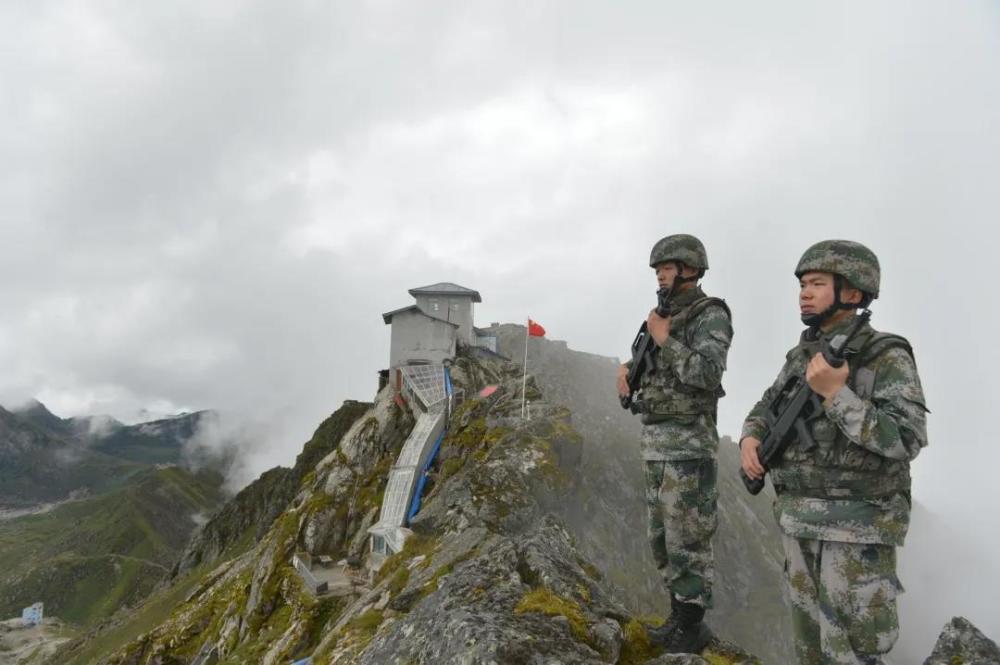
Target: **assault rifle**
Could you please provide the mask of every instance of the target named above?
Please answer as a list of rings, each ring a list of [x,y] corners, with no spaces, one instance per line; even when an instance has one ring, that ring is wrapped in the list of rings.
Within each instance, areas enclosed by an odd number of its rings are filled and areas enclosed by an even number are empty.
[[[764,417],[767,430],[757,450],[758,458],[766,472],[777,463],[792,441],[798,440],[806,451],[817,446],[810,433],[809,424],[823,415],[822,400],[810,387],[803,376],[790,377],[768,406]],[[822,350],[824,358],[833,368],[841,367],[846,361],[846,347],[851,340],[870,319],[872,311],[865,309],[846,333],[836,335]],[[757,495],[765,486],[765,478],[751,479],[741,467],[739,474],[745,487],[753,495]]]
[[[620,397],[621,406],[634,414],[642,412],[643,408],[642,402],[638,395],[641,377],[648,371],[655,371],[655,358],[657,347],[647,328],[647,324],[644,320],[631,346],[632,356],[632,363],[626,378],[630,394]],[[671,313],[670,298],[671,292],[669,288],[664,287],[657,291],[657,301],[656,313],[663,318],[669,317]]]

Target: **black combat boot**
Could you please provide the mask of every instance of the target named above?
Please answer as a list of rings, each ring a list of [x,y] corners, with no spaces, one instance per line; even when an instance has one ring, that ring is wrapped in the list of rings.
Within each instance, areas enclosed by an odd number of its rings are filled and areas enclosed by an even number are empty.
[[[678,607],[681,603],[671,593],[671,612],[667,620],[662,626],[656,627],[646,627],[647,635],[651,645],[661,649],[665,648],[670,641],[677,626]]]
[[[699,654],[713,637],[709,627],[702,622],[705,612],[704,607],[691,603],[679,602],[674,614],[677,618],[674,628],[665,647],[665,653],[680,653]]]

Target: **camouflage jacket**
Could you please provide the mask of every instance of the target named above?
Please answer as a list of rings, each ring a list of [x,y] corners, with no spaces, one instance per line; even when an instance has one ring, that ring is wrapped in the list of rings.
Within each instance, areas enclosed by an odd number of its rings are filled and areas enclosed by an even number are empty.
[[[848,382],[837,395],[823,403],[823,414],[809,427],[816,446],[807,450],[801,441],[794,441],[770,473],[778,495],[774,508],[779,525],[788,536],[858,543],[902,545],[909,525],[910,497],[909,463],[927,443],[925,402],[917,370],[909,347],[902,338],[877,334],[867,324],[847,347],[853,354]],[[744,424],[741,440],[747,437],[763,438],[766,430],[764,416],[768,405],[790,377],[804,375],[806,365],[824,341],[847,329],[853,321],[849,319],[816,339],[811,339],[807,330],[799,344],[791,350],[777,379],[751,411]]]
[[[733,334],[728,310],[718,300],[699,307],[694,317],[688,317],[688,307],[707,297],[698,286],[679,293],[672,301],[673,313],[670,337],[657,353],[655,371],[643,375],[641,384],[643,399],[651,412],[643,416],[645,425],[642,438],[642,456],[648,460],[680,460],[714,456],[717,450],[718,436],[715,428],[717,399],[724,394],[721,383]]]

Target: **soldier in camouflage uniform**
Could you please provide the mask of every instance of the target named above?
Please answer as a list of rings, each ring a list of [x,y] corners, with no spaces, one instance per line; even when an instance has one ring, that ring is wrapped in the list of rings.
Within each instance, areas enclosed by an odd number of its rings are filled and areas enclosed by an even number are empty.
[[[857,307],[866,307],[879,293],[880,269],[876,256],[862,244],[829,239],[807,249],[795,271],[800,281],[801,318],[809,327],[788,355],[775,383],[764,394],[745,420],[740,445],[743,470],[754,479],[765,474],[756,453],[766,430],[763,413],[789,377],[804,375],[809,385],[823,400],[823,413],[808,425],[814,442],[794,441],[770,471],[776,494],[774,511],[783,536],[797,654],[801,664],[878,664],[899,636],[895,596],[903,590],[896,576],[896,547],[902,545],[908,528],[911,503],[909,464],[926,444],[925,401],[910,345],[901,336],[878,332],[865,324],[848,345],[848,363],[833,369],[819,352],[823,344],[852,325]]]
[[[646,326],[658,347],[654,370],[641,377],[642,422],[641,449],[645,464],[648,534],[654,558],[671,598],[672,612],[666,625],[651,632],[651,639],[672,653],[698,653],[711,636],[702,621],[706,609],[711,607],[714,569],[711,539],[717,527],[717,449],[716,412],[718,399],[724,395],[721,382],[733,333],[729,310],[723,300],[706,296],[697,282],[709,267],[703,243],[691,235],[671,235],[657,242],[651,253],[650,266],[655,269],[659,286],[671,288],[671,316],[664,318],[651,311]],[[619,368],[618,393],[627,396],[627,364]]]

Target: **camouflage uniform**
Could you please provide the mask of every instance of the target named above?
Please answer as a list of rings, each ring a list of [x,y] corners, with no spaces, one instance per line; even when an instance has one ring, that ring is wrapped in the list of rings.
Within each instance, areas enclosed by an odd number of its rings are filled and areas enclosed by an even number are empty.
[[[902,545],[908,528],[911,501],[909,463],[927,443],[924,397],[910,347],[903,338],[874,331],[867,323],[848,345],[850,374],[846,385],[823,405],[823,413],[809,427],[816,446],[807,450],[801,441],[794,441],[769,472],[777,494],[773,510],[782,532],[786,559],[786,580],[790,594],[798,658],[802,664],[878,664],[899,636],[895,597],[903,590],[896,576],[896,546]],[[767,390],[746,419],[741,437],[763,438],[765,431],[764,415],[768,405],[790,377],[804,375],[806,366],[824,342],[853,325],[853,316],[823,333],[811,328],[803,333],[800,343],[790,351],[775,383]]]
[[[711,539],[717,527],[717,462],[716,403],[722,395],[721,382],[733,333],[728,310],[720,300],[708,298],[697,285],[672,298],[671,332],[667,342],[658,352],[655,372],[646,374],[642,381],[642,396],[650,411],[642,416],[641,450],[646,468],[647,531],[656,564],[673,596],[681,601],[711,608],[714,569]]]

